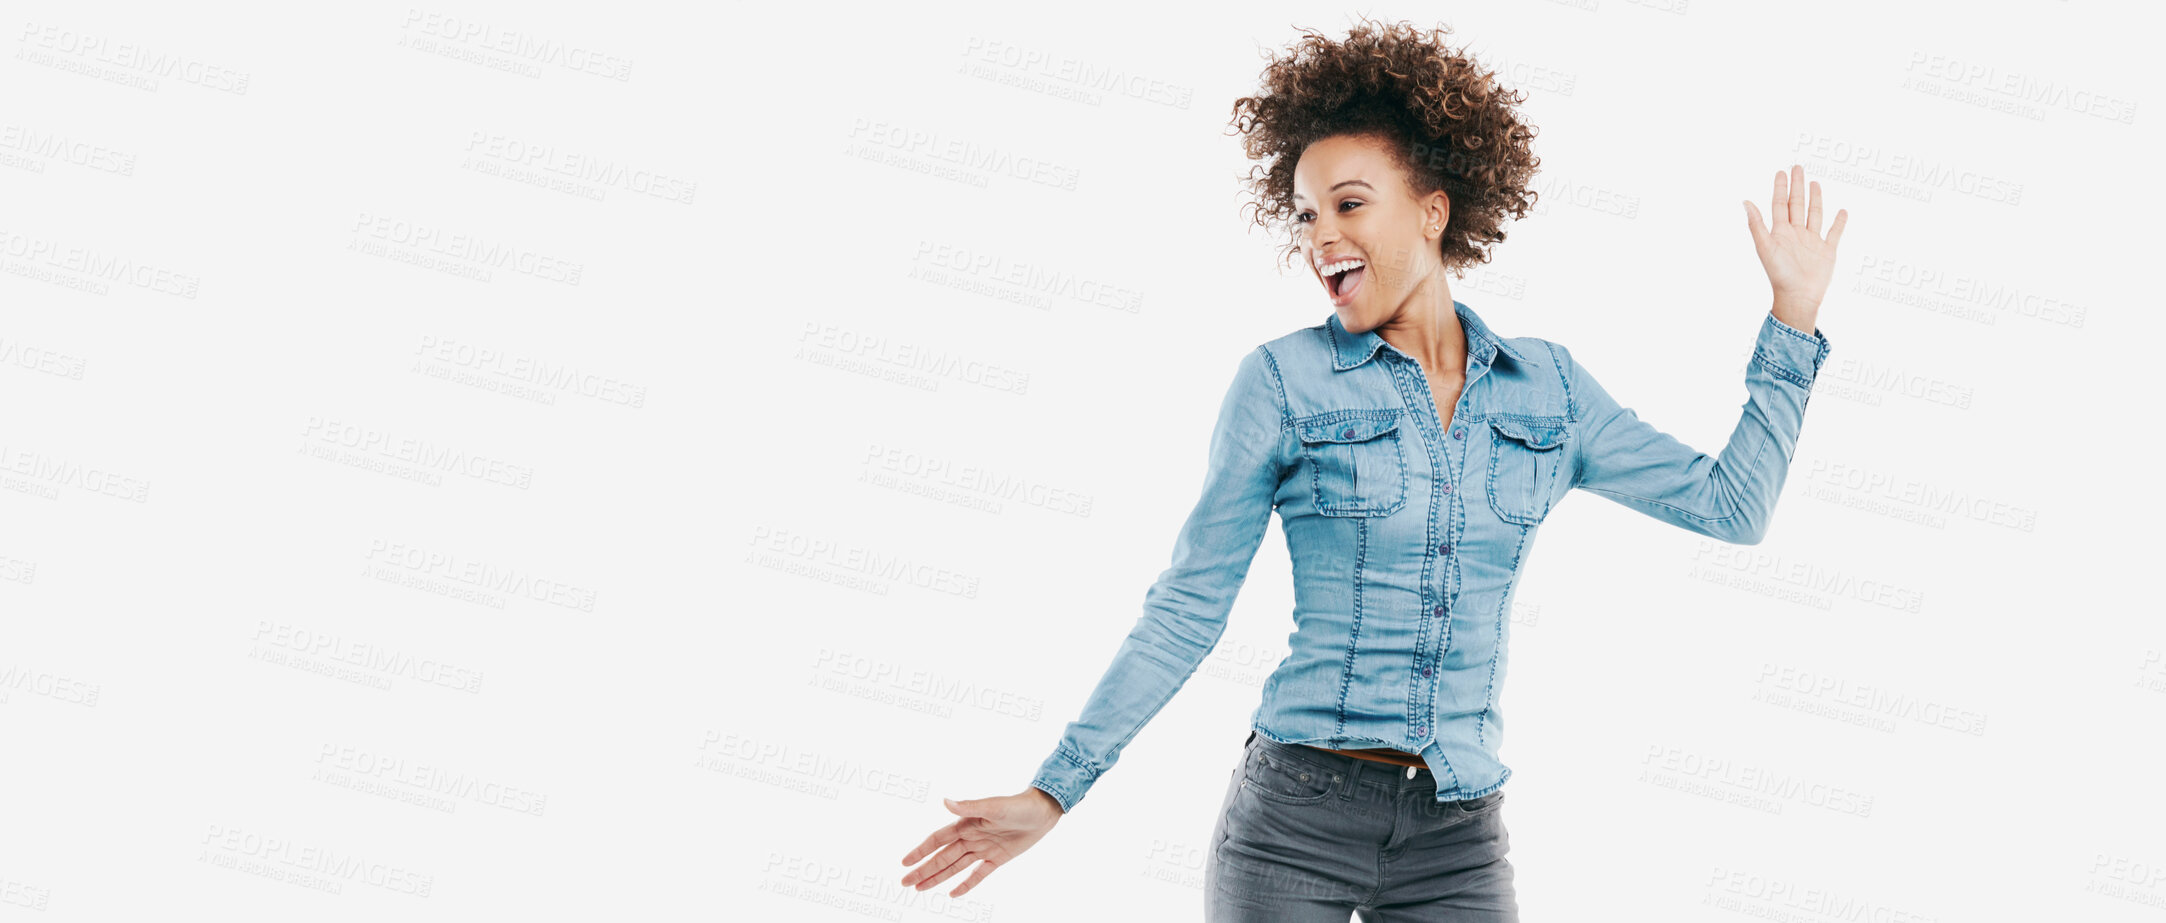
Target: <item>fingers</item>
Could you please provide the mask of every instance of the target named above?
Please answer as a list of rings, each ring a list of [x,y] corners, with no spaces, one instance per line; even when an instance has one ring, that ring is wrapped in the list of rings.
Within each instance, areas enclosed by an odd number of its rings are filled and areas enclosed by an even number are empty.
[[[943,803],[953,812],[964,817],[991,817],[991,805],[986,804],[987,799],[973,799],[960,801],[953,799],[943,798]]]
[[[1839,210],[1830,228],[1826,239],[1827,245],[1831,252],[1837,247],[1841,234],[1846,223],[1847,210]]]
[[[1794,226],[1803,226],[1806,219],[1806,203],[1805,198],[1806,186],[1801,165],[1794,164],[1788,180],[1789,196],[1789,222]]]
[[[951,892],[951,897],[959,897],[975,887],[998,866],[992,860],[986,860],[981,862],[967,879]]]
[[[942,847],[954,842],[958,839],[962,821],[957,821],[936,830],[902,858],[902,864],[909,865],[913,864],[923,857]]]
[[[1822,194],[1820,185],[1816,180],[1809,184],[1810,194],[1806,225],[1807,229],[1817,238],[1820,234],[1822,214]]]
[[[921,875],[915,885],[917,890],[924,891],[961,872],[969,866],[975,859],[971,852],[960,844],[956,844],[948,850],[944,850],[931,861],[921,872],[933,870],[930,875]]]
[[[1767,231],[1762,218],[1753,204],[1749,200],[1744,203],[1748,217],[1748,229],[1752,236],[1756,249],[1764,253],[1768,244]]]
[[[1774,178],[1769,216],[1775,225],[1788,224],[1788,175],[1783,171],[1777,171]]]

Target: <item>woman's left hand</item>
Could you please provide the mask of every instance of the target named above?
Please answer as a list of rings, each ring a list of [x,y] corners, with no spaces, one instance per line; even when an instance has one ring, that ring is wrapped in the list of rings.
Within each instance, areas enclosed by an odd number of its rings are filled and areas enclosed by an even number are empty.
[[[1831,282],[1838,242],[1846,222],[1847,210],[1839,210],[1822,238],[1822,194],[1819,183],[1811,182],[1809,204],[1802,165],[1794,165],[1789,173],[1776,172],[1771,203],[1772,226],[1764,226],[1761,214],[1749,199],[1745,204],[1754,245],[1772,286],[1774,298],[1773,312],[1779,320],[1799,330],[1812,332],[1819,306]]]

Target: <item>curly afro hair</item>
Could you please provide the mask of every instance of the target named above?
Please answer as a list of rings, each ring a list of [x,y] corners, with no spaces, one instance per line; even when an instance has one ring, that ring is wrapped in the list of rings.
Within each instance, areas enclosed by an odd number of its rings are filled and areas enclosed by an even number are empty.
[[[1522,91],[1502,89],[1493,74],[1464,52],[1443,45],[1449,26],[1424,32],[1405,22],[1391,24],[1360,21],[1337,43],[1310,29],[1262,72],[1262,93],[1234,101],[1232,128],[1242,134],[1246,156],[1268,164],[1252,167],[1245,183],[1254,195],[1255,223],[1270,231],[1274,222],[1284,224],[1288,238],[1282,256],[1289,261],[1299,248],[1299,227],[1289,220],[1298,211],[1292,201],[1295,165],[1309,144],[1333,135],[1366,135],[1384,140],[1409,178],[1411,195],[1422,197],[1441,189],[1450,198],[1450,215],[1439,245],[1443,266],[1462,275],[1467,265],[1489,261],[1488,247],[1505,239],[1504,220],[1525,216],[1538,195],[1527,188],[1540,163],[1530,147],[1537,130],[1523,123],[1514,107],[1526,99]]]

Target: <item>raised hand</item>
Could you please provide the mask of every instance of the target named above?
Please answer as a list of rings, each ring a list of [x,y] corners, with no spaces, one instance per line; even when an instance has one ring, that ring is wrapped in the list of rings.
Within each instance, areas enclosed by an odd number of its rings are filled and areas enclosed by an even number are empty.
[[[1822,238],[1822,196],[1819,183],[1811,182],[1809,205],[1802,165],[1794,165],[1789,172],[1776,172],[1771,203],[1772,225],[1764,225],[1761,214],[1749,200],[1745,202],[1754,246],[1772,285],[1776,318],[1798,329],[1810,332],[1819,306],[1831,282],[1837,247],[1847,216],[1847,210],[1839,210]]]
[[[1064,814],[1058,802],[1034,785],[1018,794],[960,801],[942,799],[950,811],[960,816],[958,820],[934,831],[901,860],[907,866],[930,854],[932,858],[904,876],[900,883],[924,891],[978,863],[976,870],[950,893],[958,897],[968,892],[999,867],[1004,866],[1045,836]]]

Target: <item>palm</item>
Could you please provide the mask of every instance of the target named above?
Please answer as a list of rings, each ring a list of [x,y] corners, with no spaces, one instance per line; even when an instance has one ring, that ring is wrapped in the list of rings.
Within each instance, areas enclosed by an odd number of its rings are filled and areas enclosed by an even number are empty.
[[[968,892],[998,867],[1002,867],[1043,838],[1063,814],[1051,798],[1028,790],[1018,795],[949,802],[950,810],[961,816],[955,821],[936,830],[903,858],[903,864],[910,865],[930,854],[932,858],[902,877],[901,883],[924,891],[977,864],[976,870],[950,893],[954,897]]]
[[[1762,216],[1750,201],[1745,202],[1755,249],[1772,285],[1776,301],[1816,307],[1825,295],[1832,278],[1837,246],[1847,218],[1847,210],[1840,210],[1822,238],[1822,194],[1818,182],[1811,182],[1809,202],[1802,166],[1795,164],[1789,173],[1777,172],[1771,202],[1772,223],[1764,225]]]

